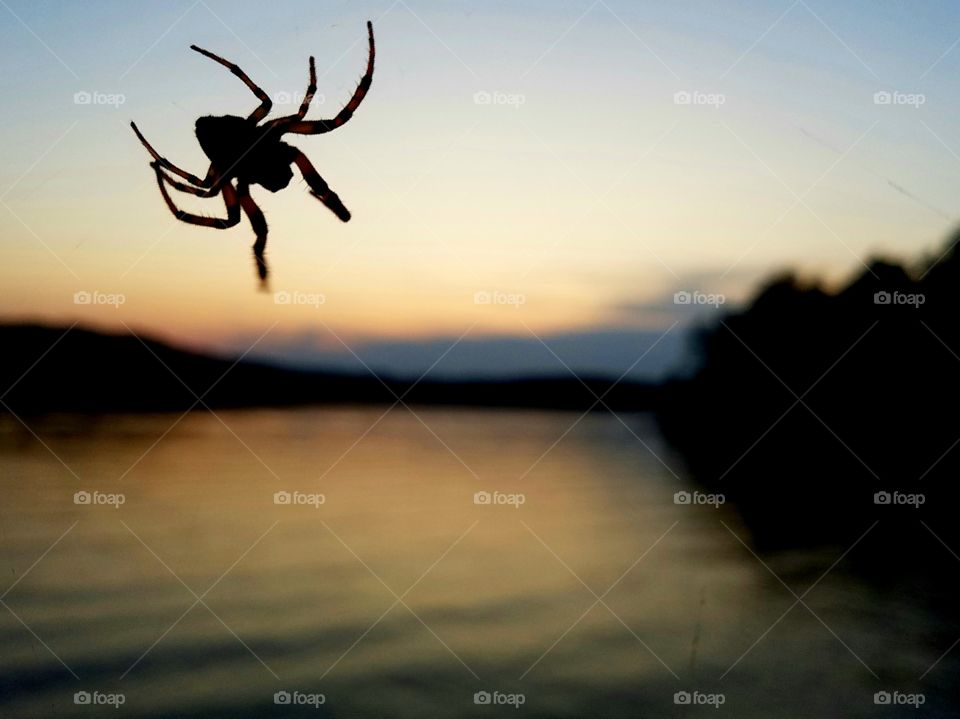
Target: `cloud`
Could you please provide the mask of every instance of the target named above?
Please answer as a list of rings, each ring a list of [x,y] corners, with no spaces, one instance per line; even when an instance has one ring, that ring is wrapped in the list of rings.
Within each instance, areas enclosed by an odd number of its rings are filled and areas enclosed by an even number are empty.
[[[250,353],[251,358],[285,366],[383,375],[401,379],[415,379],[430,369],[429,377],[449,379],[569,376],[571,371],[580,376],[616,378],[627,372],[629,379],[655,381],[689,370],[696,362],[690,338],[692,329],[737,307],[745,298],[761,271],[742,268],[725,273],[726,268],[712,268],[684,274],[671,283],[660,285],[654,293],[631,295],[627,287],[601,311],[594,325],[540,334],[539,338],[527,332],[467,336],[457,343],[459,333],[412,338],[355,337],[337,330],[349,350],[325,328],[311,328],[288,334],[271,333]],[[237,352],[245,351],[257,337],[244,335],[235,337],[229,346]],[[674,298],[679,291],[691,294],[690,304],[678,304]],[[724,300],[713,305],[699,300],[712,296]]]
[[[744,268],[717,268],[685,273],[653,293],[630,296],[611,304],[607,311],[606,320],[612,324],[627,327],[666,327],[676,322],[685,327],[701,324],[737,308],[746,300],[749,292],[763,272],[759,270]]]

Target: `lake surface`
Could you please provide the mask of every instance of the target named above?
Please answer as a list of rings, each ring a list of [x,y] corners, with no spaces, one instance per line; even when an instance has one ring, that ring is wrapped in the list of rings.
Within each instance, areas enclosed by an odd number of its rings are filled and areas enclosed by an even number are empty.
[[[960,635],[956,626],[937,619],[922,592],[886,591],[851,577],[846,557],[804,594],[842,555],[845,548],[754,557],[735,506],[675,504],[675,492],[696,490],[648,417],[527,412],[387,408],[270,410],[104,417],[61,416],[27,420],[30,432],[8,415],[0,419],[0,594],[0,717],[136,716],[527,717],[683,717],[690,716],[783,717],[954,716],[950,702],[960,649],[933,665]],[[941,549],[944,571],[960,571],[960,565]],[[891,691],[891,705],[874,705],[877,691]],[[870,532],[851,552],[870,552]],[[690,692],[691,703],[677,703],[676,692]],[[904,703],[919,692],[924,705]]]

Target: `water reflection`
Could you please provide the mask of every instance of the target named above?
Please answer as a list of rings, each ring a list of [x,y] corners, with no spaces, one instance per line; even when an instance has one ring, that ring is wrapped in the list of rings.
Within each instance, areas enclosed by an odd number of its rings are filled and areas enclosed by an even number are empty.
[[[922,597],[881,593],[845,574],[842,561],[798,605],[777,574],[799,595],[836,561],[843,549],[754,557],[738,538],[749,541],[733,507],[676,505],[674,492],[695,490],[647,417],[630,417],[628,428],[612,417],[556,413],[434,410],[373,409],[255,411],[91,418],[65,416],[30,422],[42,443],[10,418],[0,424],[2,559],[8,610],[0,613],[0,708],[5,716],[281,716],[310,711],[312,716],[486,716],[499,709],[473,704],[478,690],[523,695],[522,716],[683,716],[710,708],[674,704],[675,691],[724,694],[724,710],[740,717],[848,716],[875,716],[874,692],[887,688],[924,691],[928,716],[947,708],[954,662],[950,654],[920,684],[915,680],[950,646],[952,628],[933,618]],[[74,691],[122,692],[126,702],[119,709],[73,705]],[[320,709],[273,704],[277,691],[325,695]],[[74,504],[76,491],[123,495],[123,504]],[[523,494],[523,504],[475,504],[475,492]],[[323,502],[275,504],[275,492],[322,495]],[[911,708],[889,707],[888,714],[917,715]]]

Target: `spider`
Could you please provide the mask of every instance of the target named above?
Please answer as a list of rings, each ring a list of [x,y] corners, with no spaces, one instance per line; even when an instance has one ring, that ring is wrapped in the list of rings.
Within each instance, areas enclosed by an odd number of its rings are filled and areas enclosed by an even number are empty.
[[[151,162],[163,200],[176,218],[186,223],[219,229],[227,229],[239,223],[242,208],[256,234],[253,250],[261,285],[265,285],[268,269],[264,254],[267,238],[267,226],[263,213],[250,195],[250,185],[257,184],[274,193],[287,187],[293,176],[291,165],[295,164],[314,195],[343,222],[350,221],[351,215],[338,196],[320,175],[303,152],[281,140],[285,133],[311,135],[329,132],[346,123],[365,97],[371,85],[374,67],[375,47],[372,23],[367,22],[369,51],[366,70],[349,102],[332,120],[303,120],[316,90],[316,74],[314,57],[309,57],[309,83],[304,100],[295,114],[277,118],[260,125],[272,108],[272,100],[236,64],[193,44],[191,49],[226,67],[248,87],[260,101],[260,105],[247,117],[229,115],[200,117],[194,125],[197,139],[210,164],[205,177],[201,178],[181,169],[159,154],[143,136],[133,121],[130,127],[153,158]],[[222,195],[228,217],[222,218],[187,213],[177,207],[166,188],[167,184],[180,191],[205,198]],[[176,181],[164,169],[188,182]]]

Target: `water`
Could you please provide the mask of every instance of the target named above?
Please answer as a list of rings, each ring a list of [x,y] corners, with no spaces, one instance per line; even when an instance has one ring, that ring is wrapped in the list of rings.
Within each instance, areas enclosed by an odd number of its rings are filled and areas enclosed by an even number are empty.
[[[773,572],[800,594],[834,562],[842,549],[755,557],[737,539],[750,540],[733,506],[677,506],[674,492],[695,490],[647,417],[616,418],[558,413],[397,409],[371,408],[261,411],[28,420],[34,436],[8,415],[0,423],[0,564],[4,609],[0,606],[0,715],[5,716],[179,716],[483,717],[495,712],[531,717],[682,717],[714,709],[674,703],[676,691],[699,692],[695,701],[724,701],[721,710],[737,717],[947,716],[951,680],[957,669],[952,653],[917,681],[959,634],[936,619],[921,597],[884,592],[850,577],[841,561],[784,617],[794,598]],[[874,706],[874,691],[924,692],[924,707]],[[75,705],[74,694],[84,690],[99,700],[122,693],[122,707]],[[77,491],[123,495],[123,504],[76,504]],[[475,492],[500,492],[514,504],[475,504]],[[325,702],[320,707],[275,705],[276,692],[289,692],[294,701]],[[477,691],[521,707],[475,705]],[[300,492],[303,504],[276,504],[275,492]]]

